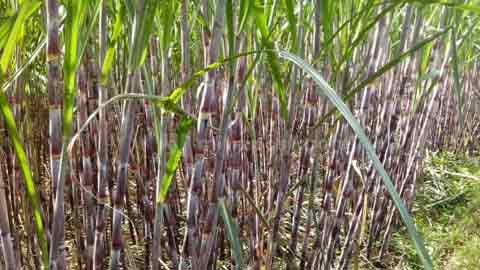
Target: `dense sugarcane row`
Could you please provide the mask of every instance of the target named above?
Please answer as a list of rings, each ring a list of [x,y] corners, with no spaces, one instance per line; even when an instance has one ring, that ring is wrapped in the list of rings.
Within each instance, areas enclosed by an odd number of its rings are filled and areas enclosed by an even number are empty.
[[[349,269],[363,260],[380,261],[388,253],[391,236],[403,223],[387,189],[356,133],[321,93],[319,85],[299,67],[280,61],[276,49],[286,50],[310,62],[343,99],[363,128],[407,209],[411,212],[424,150],[452,149],[456,151],[478,152],[480,132],[480,91],[478,51],[470,39],[478,29],[469,20],[473,15],[450,6],[377,2],[373,1],[298,1],[164,1],[165,7],[152,0],[126,1],[103,1],[97,6],[66,1],[66,11],[81,15],[74,21],[60,19],[64,11],[57,0],[45,0],[44,9],[33,15],[35,20],[45,13],[46,54],[27,66],[30,70],[11,81],[0,104],[9,105],[27,155],[41,207],[37,214],[29,199],[28,187],[5,111],[0,126],[0,201],[1,263],[8,269],[104,269],[324,269]],[[66,34],[62,44],[61,32],[74,30],[78,23],[86,43],[78,49],[77,62],[68,62]],[[45,224],[44,236],[48,243],[47,255],[41,246],[33,213]],[[17,44],[17,55],[11,64],[15,72],[27,59]],[[182,136],[185,119],[195,119],[197,125]],[[39,70],[45,74],[45,82],[27,77],[41,76]],[[219,214],[224,204],[230,219]],[[75,83],[73,96],[70,92],[72,76]],[[128,98],[120,99],[121,94],[136,93]]]

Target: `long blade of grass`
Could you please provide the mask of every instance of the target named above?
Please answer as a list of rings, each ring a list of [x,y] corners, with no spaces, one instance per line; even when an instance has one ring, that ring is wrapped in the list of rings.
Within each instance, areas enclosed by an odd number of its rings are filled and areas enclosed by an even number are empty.
[[[41,2],[35,0],[25,1],[20,8],[20,9],[13,25],[10,29],[10,31],[6,40],[0,60],[0,73],[6,73],[14,51],[16,45],[20,39],[23,31],[21,30],[26,20],[41,6]]]
[[[395,205],[398,210],[403,221],[407,228],[409,234],[413,241],[424,266],[428,270],[433,269],[432,262],[430,257],[426,249],[422,238],[416,230],[413,220],[409,214],[407,209],[402,201],[393,184],[391,179],[377,156],[373,147],[369,141],[364,131],[360,125],[346,105],[333,89],[313,67],[297,56],[284,51],[277,51],[279,56],[293,63],[299,67],[313,78],[317,85],[318,94],[327,97],[332,104],[336,107],[351,127],[358,137],[359,140],[362,144],[368,156],[376,170],[381,177]]]
[[[233,221],[230,216],[226,207],[225,202],[223,198],[221,198],[218,203],[220,212],[226,227],[228,237],[232,247],[234,256],[236,263],[235,269],[243,269],[243,262],[242,257],[243,259],[240,241],[238,233],[237,225]]]

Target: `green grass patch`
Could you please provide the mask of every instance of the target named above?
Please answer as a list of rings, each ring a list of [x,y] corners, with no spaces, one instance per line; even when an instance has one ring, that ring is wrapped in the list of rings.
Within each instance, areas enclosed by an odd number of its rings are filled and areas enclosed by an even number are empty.
[[[424,164],[423,175],[419,180],[418,189],[413,211],[418,228],[424,235],[427,247],[432,257],[435,269],[480,269],[480,160],[478,156],[474,157],[442,152],[444,153],[428,153]],[[422,269],[420,262],[405,230],[394,233],[392,244],[393,253],[398,260],[397,269]]]

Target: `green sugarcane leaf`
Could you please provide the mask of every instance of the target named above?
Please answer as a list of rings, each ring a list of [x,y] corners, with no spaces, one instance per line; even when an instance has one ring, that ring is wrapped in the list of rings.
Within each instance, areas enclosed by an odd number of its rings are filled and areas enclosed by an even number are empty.
[[[107,49],[101,71],[100,81],[101,85],[107,85],[108,83],[109,76],[111,69],[113,65],[115,54],[115,47],[113,46]]]
[[[85,38],[80,39],[79,50],[80,48],[78,56],[79,58],[76,63],[77,67],[76,67],[77,69],[81,62],[81,58],[83,55],[85,50],[92,32],[96,25],[97,20],[102,6],[103,4],[103,0],[99,0],[95,5],[95,8],[93,14],[93,19],[90,20],[90,23],[87,31],[85,35]]]
[[[427,71],[431,54],[432,53],[433,43],[430,43],[422,49],[421,58],[421,60],[419,64],[419,72],[420,76],[424,75]]]
[[[263,37],[267,37],[268,35],[268,30],[267,19],[264,13],[264,11],[260,4],[261,3],[254,2],[254,4],[252,8],[252,12],[253,12],[252,16],[254,16],[256,25],[258,29]]]
[[[62,125],[63,132],[62,136],[64,141],[67,141],[69,137],[72,124],[74,107],[74,102],[76,94],[75,81],[75,72],[77,67],[77,63],[82,56],[78,54],[79,44],[80,44],[79,37],[80,31],[85,19],[86,10],[88,5],[88,1],[79,1],[71,0],[66,3],[67,16],[65,22],[64,32],[65,36],[65,44],[64,71],[64,105]]]
[[[160,13],[160,18],[161,26],[163,30],[161,33],[161,41],[162,53],[166,53],[168,48],[172,41],[172,34],[174,27],[174,22],[176,14],[178,9],[178,5],[176,5],[176,1],[168,0],[170,1],[164,1],[162,9],[159,9]]]
[[[155,16],[157,4],[158,0],[146,0],[144,4],[144,8],[140,10],[140,13],[135,18],[135,24],[133,44],[129,58],[128,70],[133,73],[143,62],[146,54],[146,49],[149,43],[148,40],[153,28],[153,24]]]
[[[234,24],[233,19],[234,21],[234,9],[233,5],[232,0],[227,0],[226,3],[225,14],[226,12],[226,22],[227,28],[228,46],[229,54],[230,56],[234,55],[235,49],[235,39]],[[232,72],[233,72],[234,66],[234,61],[230,61],[229,63],[229,67]]]
[[[187,135],[191,128],[195,126],[195,120],[188,116],[183,116],[180,120],[176,129],[176,143],[173,145],[166,165],[165,174],[163,177],[159,191],[156,197],[157,199],[157,204],[164,203],[177,168],[182,155],[182,150],[184,146],[186,139]]]
[[[295,1],[289,0],[283,0],[285,1],[286,11],[288,23],[288,28],[291,36],[290,38],[292,41],[292,46],[293,50],[296,50],[297,44],[296,46],[297,38],[297,31],[296,33],[297,25],[296,18],[294,13],[295,5],[294,7]]]
[[[240,270],[238,269],[243,269],[243,259],[241,246],[238,231],[238,227],[231,218],[229,214],[223,198],[221,198],[218,203],[220,212],[226,228],[228,237],[233,250],[233,254],[236,262],[235,269]]]
[[[330,0],[320,0],[321,21],[323,25],[323,28],[322,26],[324,33],[326,41],[327,40],[332,36],[332,30],[333,22],[332,17],[333,5],[334,3]]]
[[[453,8],[454,7],[461,10],[475,12],[473,13],[480,14],[480,6],[476,5],[462,4],[453,4]]]
[[[124,5],[120,5],[120,6],[116,13],[115,14],[115,22],[112,31],[112,35],[111,37],[112,41],[117,41],[120,36],[120,35],[122,32],[122,26],[123,20],[127,19],[125,17],[125,7]]]
[[[85,18],[86,10],[88,3],[87,1],[79,1],[71,0],[66,3],[66,8],[67,14],[65,22],[64,32],[65,36],[65,53],[63,67],[64,65],[65,87],[65,91],[73,91],[75,87],[75,70],[77,62],[79,57],[78,52],[80,41],[79,37],[81,27],[82,27]]]
[[[119,38],[121,33],[122,21],[125,17],[125,9],[123,5],[121,5],[115,16],[115,22],[113,27],[111,39],[109,43],[109,46],[105,55],[104,63],[103,61],[102,65],[100,79],[100,83],[103,85],[107,85],[110,72],[112,68],[114,60],[115,54],[115,49]]]
[[[135,8],[133,0],[124,0],[123,2],[125,6],[127,12],[126,14],[129,19],[132,19],[134,15],[135,11]]]
[[[242,32],[250,15],[254,2],[253,0],[242,0],[240,1],[239,16],[239,22],[238,31],[239,33]]]
[[[402,219],[407,228],[408,232],[414,243],[417,251],[424,265],[425,269],[429,270],[433,268],[431,259],[426,249],[422,238],[415,228],[414,222],[396,190],[391,179],[387,173],[375,152],[373,147],[360,124],[355,118],[352,113],[344,102],[335,91],[312,66],[297,56],[284,51],[277,51],[279,56],[293,63],[313,78],[317,85],[316,89],[319,95],[325,96],[334,105],[351,127],[366,151],[367,155],[372,162],[376,170],[381,177],[390,195],[390,196],[399,212]]]
[[[480,14],[480,6],[472,4],[452,3],[452,1],[432,0],[408,0],[404,2],[411,3],[420,3],[425,5],[426,4],[436,4],[454,8],[460,10],[473,12],[477,14]]]
[[[28,68],[37,58],[40,54],[44,48],[47,42],[46,37],[42,37],[41,41],[38,45],[34,51],[29,57],[27,61],[19,68],[15,70],[15,71],[3,84],[0,91],[4,92],[9,87],[18,79],[23,72],[27,70],[27,66]]]
[[[330,40],[333,35],[333,8],[334,2],[331,0],[320,0],[320,11],[321,15],[320,19],[322,26],[321,28],[323,32],[324,41]],[[326,55],[330,57],[332,65],[336,66],[335,62],[335,57],[333,51],[333,42],[329,43],[325,43],[324,48]]]
[[[376,0],[369,0],[362,9],[361,9],[353,16],[341,24],[332,35],[331,37],[325,40],[324,44],[325,48],[327,46],[331,46],[331,44],[340,34],[344,30],[351,25],[355,25],[355,29],[356,29],[355,33],[358,32],[356,35],[357,36],[361,35],[361,32],[356,31],[358,30],[357,27],[359,27],[365,24],[367,22],[360,22],[363,20],[368,21],[369,19],[370,14],[372,10],[375,6],[373,2]],[[314,60],[315,63],[320,59],[318,58]],[[366,31],[364,27],[362,31]],[[353,45],[350,47],[354,47]]]
[[[274,88],[277,94],[280,105],[280,112],[283,118],[287,119],[288,116],[287,99],[286,91],[283,84],[281,80],[281,73],[276,54],[272,51],[273,49],[273,43],[270,38],[270,34],[268,29],[266,17],[263,12],[262,8],[256,5],[253,9],[256,25],[259,30],[261,35],[261,39],[262,47],[267,49],[266,54],[267,58],[268,66],[270,70],[275,86]]]
[[[186,115],[185,111],[180,108],[174,100],[170,97],[164,97],[154,101],[154,104],[159,107],[162,111],[162,113],[172,113],[180,115]]]
[[[20,9],[11,28],[9,27],[10,23],[9,24],[7,20],[6,26],[2,26],[2,31],[9,30],[8,36],[5,40],[5,44],[3,47],[3,51],[0,60],[0,74],[4,74],[6,73],[14,51],[16,46],[21,38],[23,25],[28,18],[41,6],[41,2],[37,0],[30,0],[28,1],[24,1],[20,8]]]
[[[35,185],[27,156],[19,135],[12,112],[8,103],[7,98],[3,92],[0,92],[0,108],[8,132],[9,138],[15,153],[22,174],[27,196],[33,211],[33,220],[35,228],[37,241],[39,246],[43,265],[48,265],[48,244],[44,230],[44,226],[41,215],[41,207],[38,194]]]
[[[4,20],[0,26],[0,49],[3,49],[8,39],[10,32],[11,28],[15,21],[15,16],[10,16]]]

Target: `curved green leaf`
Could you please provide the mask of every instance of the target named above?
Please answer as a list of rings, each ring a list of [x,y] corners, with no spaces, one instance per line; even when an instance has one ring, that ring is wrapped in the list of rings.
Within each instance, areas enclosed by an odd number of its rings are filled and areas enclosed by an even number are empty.
[[[424,245],[423,239],[416,230],[413,220],[409,214],[407,209],[402,201],[393,184],[391,179],[377,156],[373,147],[369,141],[364,131],[360,125],[346,105],[333,89],[313,67],[297,56],[284,51],[278,51],[279,56],[295,64],[311,76],[316,83],[318,87],[316,87],[318,94],[327,97],[332,104],[336,107],[351,127],[362,144],[369,158],[372,162],[377,172],[381,177],[395,205],[398,210],[403,221],[407,228],[409,234],[413,241],[425,268],[429,270],[433,268],[431,259]]]

